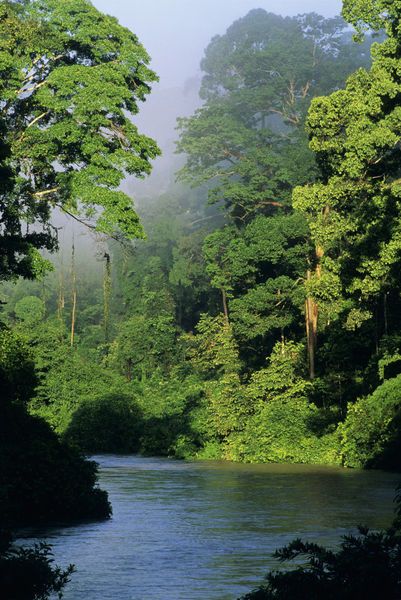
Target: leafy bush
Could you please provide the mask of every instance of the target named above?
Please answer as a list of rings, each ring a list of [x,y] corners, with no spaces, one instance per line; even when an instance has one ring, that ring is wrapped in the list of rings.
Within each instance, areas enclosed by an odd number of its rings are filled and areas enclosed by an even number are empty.
[[[80,453],[61,442],[57,436],[43,420],[27,413],[25,404],[32,392],[35,375],[29,352],[18,336],[4,329],[0,334],[0,384],[4,383],[0,402],[0,514],[3,524],[9,525],[90,518],[105,518],[109,516],[111,509],[107,499],[107,494],[96,487],[96,465],[83,459]],[[23,373],[26,377],[25,385],[18,383]]]
[[[368,466],[392,468],[397,470],[401,470],[401,375],[385,382],[374,391],[370,396],[360,399],[353,405],[349,405],[347,418],[343,424],[339,426],[339,432],[341,436],[341,449],[344,465],[350,467],[363,467]]]
[[[35,391],[35,395],[29,403],[30,412],[44,418],[58,434],[63,434],[67,429],[75,412],[90,399],[100,400],[105,396],[123,394],[123,390],[127,383],[122,376],[104,367],[98,360],[94,360],[88,353],[82,354],[64,343],[60,343],[60,330],[56,323],[47,323],[42,327],[35,330],[35,338],[31,341],[34,345],[35,366],[40,382]]]
[[[27,326],[30,327],[36,324],[42,320],[45,314],[45,307],[44,303],[41,299],[36,296],[26,296],[20,300],[16,303],[14,311],[17,318],[21,321]]]
[[[140,443],[140,452],[146,454],[175,456],[179,458],[193,458],[204,443],[205,430],[207,426],[202,404],[202,386],[196,376],[180,377],[178,373],[171,372],[169,379],[164,378],[160,372],[155,372],[154,376],[147,381],[142,383],[142,393],[138,398],[138,402],[143,412],[143,418]]]
[[[299,463],[339,464],[338,437],[333,433],[319,437],[311,431],[310,423],[314,416],[318,413],[318,409],[306,399],[296,399],[284,401],[280,398],[271,401],[259,407],[256,413],[250,420],[242,433],[229,439],[229,452],[233,460],[240,460],[248,462],[276,462]]]
[[[33,548],[17,547],[12,545],[10,536],[0,531],[0,597],[9,600],[45,600],[55,593],[61,598],[63,589],[68,582],[75,569],[72,564],[64,570],[54,565],[50,546],[44,543],[35,544]]]
[[[344,535],[338,550],[330,550],[313,543],[306,543],[298,538],[285,547],[275,552],[273,556],[283,562],[296,560],[298,565],[295,569],[269,572],[266,578],[266,582],[250,593],[244,596],[239,600],[335,600],[366,600],[370,599],[397,600],[401,597],[401,490],[399,486],[396,496],[396,517],[391,527],[383,531],[374,532],[359,526],[357,535]]]
[[[85,518],[106,518],[110,515],[111,509],[107,499],[107,493],[96,487],[97,471],[95,463],[84,460],[80,453],[61,441],[43,420],[27,414],[22,406],[4,404],[0,409],[0,514],[5,524],[31,524],[39,522],[68,521]]]
[[[398,600],[401,596],[401,531],[395,529],[379,532],[372,532],[367,529],[359,528],[359,534],[343,536],[339,550],[333,551],[312,543],[304,543],[299,538],[273,555],[281,561],[296,560],[303,563],[293,570],[271,572],[267,575],[265,584],[247,595],[243,596],[241,600],[362,600],[373,599]]]
[[[3,401],[26,403],[33,394],[34,388],[37,383],[37,379],[32,358],[28,348],[21,337],[12,332],[0,324],[0,380],[1,400]]]
[[[73,415],[70,423],[63,437],[76,445],[83,451],[88,453],[107,452],[126,453],[138,451],[140,430],[142,419],[142,413],[131,397],[110,394],[100,398],[83,401]]]
[[[339,462],[338,439],[334,433],[325,431],[317,432],[315,425],[320,413],[317,407],[307,399],[312,384],[303,378],[303,346],[289,341],[284,344],[278,343],[274,348],[267,367],[255,373],[246,387],[245,392],[248,402],[253,408],[253,413],[248,419],[242,432],[229,436],[227,455],[234,460],[241,460],[249,462],[277,462],[337,464]]]

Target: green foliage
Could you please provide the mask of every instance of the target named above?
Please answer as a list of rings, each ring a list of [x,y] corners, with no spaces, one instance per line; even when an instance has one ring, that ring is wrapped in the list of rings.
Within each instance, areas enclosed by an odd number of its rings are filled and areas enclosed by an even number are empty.
[[[205,376],[205,378],[210,379],[222,374],[238,373],[240,366],[237,346],[232,333],[232,329],[229,323],[221,313],[216,317],[211,317],[205,314],[201,318],[197,326],[197,336],[188,339],[193,350],[190,353],[192,363],[198,372]]]
[[[0,595],[8,600],[46,600],[56,594],[58,598],[63,598],[63,589],[68,582],[75,569],[73,565],[69,565],[65,570],[53,565],[51,547],[42,542],[34,545],[32,548],[12,546],[10,537],[4,532],[0,532]]]
[[[111,510],[107,500],[107,494],[96,487],[96,464],[85,461],[79,453],[60,441],[45,422],[38,418],[28,415],[22,407],[6,405],[1,407],[0,432],[0,486],[1,490],[0,505],[3,521],[7,524],[31,524],[42,522],[70,521],[83,518],[108,518]]]
[[[71,520],[82,518],[107,518],[111,511],[106,493],[95,487],[96,481],[96,464],[85,461],[79,453],[60,441],[46,422],[27,413],[25,404],[33,390],[35,379],[34,365],[29,352],[21,339],[8,330],[1,331],[0,374],[2,386],[2,394],[0,408],[0,511],[3,524],[19,525],[50,521]]]
[[[180,123],[181,137],[178,147],[188,157],[181,176],[199,187],[195,190],[172,184],[166,193],[143,198],[141,212],[148,239],[123,246],[111,241],[98,252],[108,261],[106,270],[79,264],[78,243],[73,275],[65,271],[60,258],[60,273],[30,287],[25,282],[3,288],[4,318],[21,342],[4,333],[0,373],[15,404],[29,399],[29,411],[46,419],[56,433],[85,452],[139,452],[189,458],[221,458],[246,461],[280,461],[360,465],[396,456],[398,417],[395,400],[382,400],[378,363],[382,380],[398,374],[400,293],[399,271],[399,83],[395,7],[377,18],[386,25],[389,38],[372,47],[373,67],[368,71],[370,35],[362,46],[354,45],[344,21],[311,14],[285,19],[260,10],[252,11],[210,42],[203,61],[202,108]],[[154,142],[140,135],[130,121],[156,76],[147,68],[148,58],[135,36],[82,0],[35,0],[29,3],[9,3],[0,10],[0,71],[6,75],[0,84],[1,111],[0,200],[10,211],[3,217],[19,238],[5,259],[4,272],[32,274],[33,249],[51,244],[50,211],[56,205],[112,235],[141,236],[142,232],[130,201],[118,187],[126,172],[141,176],[157,152]],[[372,25],[376,7],[386,7],[384,0],[367,11],[359,4],[344,3],[344,14],[355,23]],[[46,237],[28,239],[30,264],[18,248],[23,220],[37,223],[32,234]],[[305,368],[312,347],[316,351],[316,378],[311,383]],[[74,345],[70,345],[72,291],[77,292]],[[22,386],[21,378],[34,362],[36,375]],[[348,73],[363,65],[345,83]],[[26,43],[16,50],[16,38]]]
[[[203,393],[201,383],[196,376],[183,377],[173,370],[166,379],[157,371],[152,378],[142,383],[142,393],[138,397],[138,404],[142,410],[143,418],[141,426],[140,451],[148,455],[159,455],[176,456],[180,458],[193,458],[202,446],[204,438],[209,435],[204,422],[201,398]]]
[[[354,404],[348,407],[348,413],[345,422],[340,426],[341,440],[341,450],[345,466],[360,468],[368,466],[383,466],[397,470],[401,468],[399,451],[401,446],[400,434],[401,426],[401,375],[385,382],[374,391],[372,395],[359,400]]]
[[[39,265],[37,249],[55,250],[57,240],[51,227],[51,213],[56,206],[68,214],[80,214],[91,220],[91,226],[108,235],[120,233],[129,238],[144,236],[130,197],[118,189],[126,173],[142,176],[150,171],[150,160],[160,153],[154,141],[140,134],[129,118],[138,112],[138,102],[144,100],[157,76],[146,66],[150,59],[134,34],[120,25],[116,19],[102,14],[87,0],[69,0],[61,3],[54,0],[36,0],[28,3],[3,2],[0,11],[0,46],[1,100],[0,123],[1,138],[0,167],[1,171],[0,208],[2,229],[0,241],[2,259],[0,271],[1,279],[18,276],[35,277],[45,264]]]
[[[360,32],[366,31],[370,28],[377,30],[385,29],[390,35],[395,33],[398,25],[399,28],[399,14],[400,6],[398,0],[343,0],[343,16],[349,22],[358,28]]]
[[[34,364],[32,355],[22,337],[15,334],[4,327],[0,327],[0,372],[1,404],[8,402],[26,403],[32,395],[34,388],[37,383],[37,377],[34,371]]]
[[[401,589],[400,567],[401,563],[401,495],[398,487],[395,500],[396,504],[396,517],[391,527],[385,530],[373,532],[365,527],[359,526],[357,535],[344,535],[338,549],[328,549],[316,544],[296,539],[286,546],[276,551],[273,556],[281,562],[296,561],[297,567],[291,570],[287,564],[285,569],[268,573],[263,584],[258,588],[243,597],[239,600],[287,600],[292,597],[301,600],[319,600],[324,597],[330,600],[346,600],[376,598],[380,597],[389,600],[396,600],[400,597]]]
[[[345,77],[360,61],[359,53],[350,51],[342,36],[345,25],[341,19],[324,20],[315,14],[283,18],[260,9],[251,11],[248,15],[234,23],[223,36],[216,36],[208,47],[201,65],[204,72],[201,93],[206,103],[192,117],[180,120],[181,136],[178,149],[188,155],[187,163],[182,172],[182,177],[196,183],[215,180],[218,185],[211,190],[211,201],[223,200],[234,219],[243,220],[259,214],[271,213],[273,206],[288,204],[293,186],[314,175],[313,157],[307,150],[302,128],[311,97],[341,85]]]
[[[30,403],[30,411],[46,419],[58,433],[64,432],[69,425],[72,417],[76,410],[89,399],[100,400],[110,394],[117,394],[122,392],[124,385],[123,378],[116,373],[106,368],[97,362],[89,359],[72,350],[68,346],[60,347],[59,353],[54,358],[54,362],[49,365],[47,370],[41,373],[41,380],[35,394]]]
[[[15,306],[15,314],[18,319],[23,322],[25,326],[29,327],[34,325],[43,319],[45,312],[45,308],[44,304],[42,300],[36,296],[26,296],[17,302]]]
[[[204,390],[208,415],[208,426],[213,434],[222,440],[231,432],[240,429],[249,411],[243,397],[240,382],[239,373],[241,364],[238,355],[238,350],[233,335],[232,328],[225,316],[221,314],[213,318],[206,315],[202,315],[197,327],[197,335],[189,339],[189,354],[191,362],[196,371],[205,379]]]
[[[139,438],[141,431],[141,412],[130,396],[108,394],[108,395],[94,399],[81,400],[77,409],[72,415],[70,423],[64,433],[63,438],[78,447],[86,453],[124,453],[137,452],[139,448]]]
[[[308,148],[304,126],[311,98],[340,88],[350,71],[367,61],[367,46],[359,48],[351,43],[342,18],[324,19],[315,14],[283,18],[261,10],[254,10],[231,26],[223,36],[216,36],[208,47],[201,65],[204,72],[201,90],[205,103],[193,116],[179,121],[181,133],[178,150],[186,153],[187,160],[180,176],[195,185],[209,183],[209,201],[223,203],[229,224],[206,237],[203,245],[207,271],[212,286],[222,292],[224,312],[229,312],[241,356],[249,369],[259,368],[282,335],[300,339],[304,328],[305,286],[312,248],[306,218],[299,212],[291,212],[291,198],[294,187],[316,179],[317,169],[313,155]],[[330,289],[337,283],[326,276],[325,287]]]
[[[280,343],[276,344],[269,359],[269,363],[267,367],[253,374],[250,382],[247,388],[247,392],[250,398],[267,402],[274,400],[290,401],[299,398],[306,398],[308,389],[312,386],[303,376],[304,364],[303,360],[304,348],[302,344],[297,344],[291,341],[285,342],[284,340]]]
[[[174,344],[176,336],[176,330],[172,316],[162,314],[157,316],[134,315],[122,324],[119,329],[119,333],[112,347],[110,359],[126,377],[130,381],[135,377],[139,379],[147,379],[157,367],[166,369],[170,366],[174,355]]]
[[[398,77],[400,45],[398,27],[400,8],[397,2],[345,2],[344,15],[361,28],[384,27],[388,37],[372,46],[372,66],[370,70],[359,69],[348,78],[345,89],[341,89],[326,97],[316,98],[312,101],[307,121],[311,149],[315,152],[320,169],[320,180],[315,184],[294,189],[293,206],[306,216],[316,251],[310,258],[316,270],[308,285],[307,293],[315,299],[322,314],[321,325],[339,318],[348,329],[355,329],[374,317],[379,308],[379,301],[391,291],[399,290],[400,232],[399,189],[400,175],[400,151],[398,143],[401,118],[399,107],[400,82]],[[387,328],[385,313],[383,327]]]
[[[295,560],[302,565],[292,570],[275,571],[268,574],[266,583],[252,592],[243,596],[241,600],[286,600],[293,597],[299,600],[320,600],[324,598],[331,600],[349,600],[371,598],[386,598],[386,600],[395,600],[400,597],[401,587],[400,573],[401,555],[401,536],[399,528],[376,532],[372,532],[360,526],[358,535],[343,536],[339,550],[330,550],[316,544],[296,539],[287,546],[277,551],[274,556],[284,562]]]
[[[315,424],[319,415],[317,407],[308,401],[308,393],[312,384],[305,380],[302,373],[304,348],[299,344],[288,342],[275,345],[267,368],[254,373],[245,389],[245,395],[252,412],[241,433],[231,437],[229,441],[231,454],[234,459],[251,462],[294,462],[335,464],[339,462],[337,435],[323,431],[316,431]]]

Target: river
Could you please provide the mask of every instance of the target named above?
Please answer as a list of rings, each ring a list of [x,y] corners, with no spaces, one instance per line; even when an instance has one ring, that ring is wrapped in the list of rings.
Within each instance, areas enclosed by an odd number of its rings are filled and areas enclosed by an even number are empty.
[[[65,600],[234,600],[260,582],[268,568],[276,566],[271,553],[297,536],[326,544],[332,545],[359,523],[378,528],[388,526],[392,518],[394,490],[400,478],[398,474],[357,471],[326,467],[295,465],[245,465],[216,462],[184,462],[165,459],[115,455],[94,457],[100,467],[100,486],[108,490],[113,507],[113,517],[110,521],[35,531],[35,535],[52,543],[56,562],[62,565],[76,563],[77,569],[65,591]]]

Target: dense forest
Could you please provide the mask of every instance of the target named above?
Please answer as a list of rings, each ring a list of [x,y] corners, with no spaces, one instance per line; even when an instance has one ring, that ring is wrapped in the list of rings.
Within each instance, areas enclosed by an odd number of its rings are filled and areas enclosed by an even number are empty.
[[[176,180],[167,191],[142,194],[135,212],[129,195],[121,186],[127,176],[145,177],[160,152],[155,141],[137,131],[135,116],[157,78],[136,36],[83,0],[10,1],[0,3],[0,382],[2,391],[0,429],[0,505],[4,527],[41,522],[66,522],[83,518],[108,518],[111,509],[106,496],[96,485],[96,467],[83,456],[110,452],[246,462],[286,462],[401,469],[401,242],[400,101],[401,9],[398,2],[344,1],[343,17],[325,19],[314,13],[284,18],[257,8],[212,39],[202,60],[201,105],[192,116],[177,120]],[[70,572],[57,572],[54,586],[62,586]]]
[[[34,152],[35,192],[49,212],[53,205],[99,232],[97,240],[82,242],[83,224],[57,234],[60,250],[49,273],[49,254],[37,266],[29,254],[17,260],[18,247],[8,253],[4,276],[33,275],[32,268],[42,271],[34,283],[21,279],[2,284],[2,321],[33,362],[37,382],[27,404],[30,414],[44,418],[61,438],[87,452],[128,452],[255,462],[278,461],[397,467],[399,341],[398,220],[397,195],[396,82],[381,58],[391,41],[369,36],[357,45],[342,18],[324,19],[315,14],[284,18],[255,9],[210,42],[202,62],[201,107],[191,117],[179,120],[177,151],[187,157],[176,182],[162,195],[139,199],[140,223],[123,209],[129,198],[104,186],[118,185],[125,172],[145,173],[158,148],[148,139],[140,137],[140,157],[132,156],[129,145],[110,149],[126,133],[138,145],[136,128],[123,116],[116,115],[112,138],[85,141],[92,153],[76,144],[77,132],[40,89],[31,110],[34,116],[24,136],[21,123],[13,124],[13,136],[27,138],[20,153]],[[57,241],[51,231],[21,234],[20,244],[50,249]],[[21,227],[22,219],[49,219],[26,201],[15,227]],[[64,172],[48,172],[50,163],[63,151]],[[389,98],[385,103],[375,78],[386,76]],[[104,208],[96,223],[91,213],[95,197]],[[145,230],[147,240],[128,243],[121,238],[128,233],[140,238]],[[107,98],[116,108],[118,101],[111,81]],[[81,94],[76,107],[85,116],[87,97]],[[53,144],[64,129],[65,149]],[[74,205],[81,203],[88,216],[79,216]],[[60,66],[51,71],[51,77],[61,77]],[[88,127],[100,127],[88,114]],[[373,40],[373,65],[370,69],[370,46]],[[123,203],[115,215],[113,202]],[[72,162],[86,165],[77,172]]]

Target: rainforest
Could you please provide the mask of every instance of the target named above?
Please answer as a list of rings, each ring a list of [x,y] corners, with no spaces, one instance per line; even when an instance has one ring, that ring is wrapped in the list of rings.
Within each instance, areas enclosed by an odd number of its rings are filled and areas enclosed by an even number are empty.
[[[273,476],[280,464],[291,481],[292,473],[346,473],[350,477],[375,477],[394,492],[401,461],[401,3],[394,0],[343,0],[342,15],[325,17],[313,12],[284,17],[256,6],[212,37],[199,59],[201,75],[157,98],[150,119],[160,134],[148,135],[141,114],[160,83],[146,49],[132,31],[85,0],[1,0],[0,9],[0,587],[8,600],[44,599],[60,593],[74,573],[75,566],[54,567],[50,545],[19,543],[21,528],[77,527],[77,523],[108,523],[114,506],[104,472],[98,485],[98,463],[114,470],[128,455],[137,467],[156,457],[158,469],[177,470],[185,486],[189,465],[196,475],[219,467],[251,477]],[[400,497],[397,517],[370,521],[374,532],[364,528],[344,540],[337,554],[311,542],[285,538],[277,559],[297,562],[295,571],[275,572],[245,599],[398,598],[401,591]],[[240,587],[211,596],[204,592],[153,592],[153,598],[235,598],[246,591]],[[172,115],[176,125],[166,136],[161,123]],[[135,596],[117,593],[106,598],[146,598],[146,587]],[[300,555],[309,557],[310,565],[297,566]],[[335,526],[357,526],[359,514],[353,520]],[[356,557],[362,571],[355,574]]]

